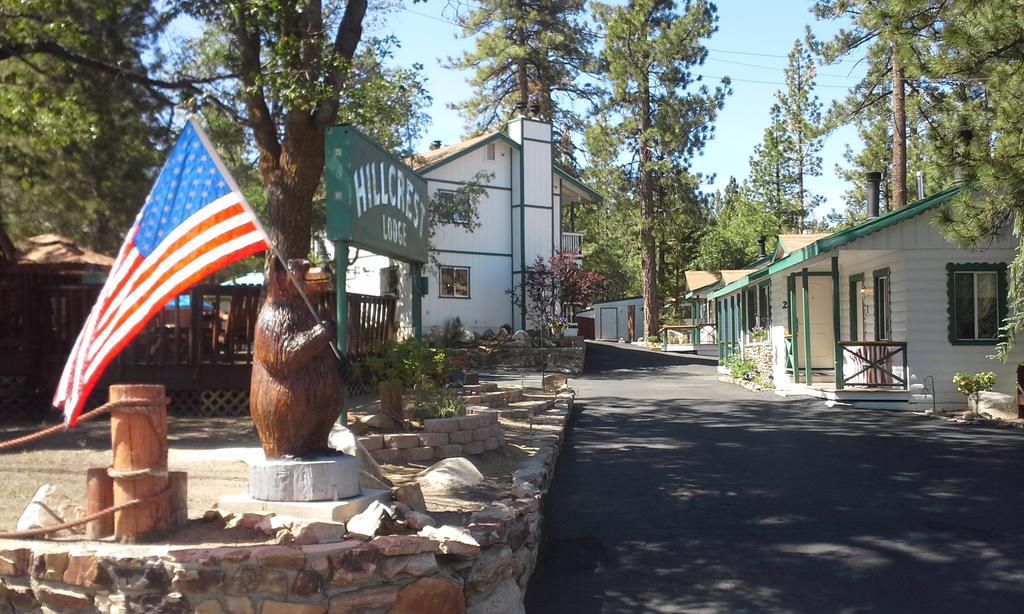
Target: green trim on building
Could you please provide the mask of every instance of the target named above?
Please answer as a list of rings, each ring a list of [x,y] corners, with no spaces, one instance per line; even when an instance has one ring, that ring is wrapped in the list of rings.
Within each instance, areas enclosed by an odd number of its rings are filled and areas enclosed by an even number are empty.
[[[599,201],[604,199],[602,195],[582,183],[581,180],[575,177],[557,165],[552,165],[554,173],[571,183],[581,191],[594,200]]]
[[[955,294],[955,273],[960,272],[997,272],[997,321],[1001,329],[1008,312],[1007,263],[948,263],[946,267],[947,273],[947,297],[948,339],[952,345],[975,346],[992,346],[1005,340],[1005,335],[1000,335],[994,339],[961,339],[957,338],[955,327],[956,319]]]
[[[433,249],[429,251],[440,253],[462,254],[469,255],[494,256],[497,257],[512,257],[512,253],[501,253],[477,251],[465,250],[434,249]]]
[[[839,256],[832,256],[831,260],[832,294],[834,346],[834,364],[835,382],[837,389],[843,389],[843,371],[842,348],[840,344],[841,333],[840,296]]]
[[[850,341],[858,340],[859,332],[859,319],[860,315],[857,309],[856,285],[858,282],[863,283],[864,279],[864,273],[860,273],[849,276],[848,280],[849,294],[848,299],[849,303],[850,333]]]
[[[917,216],[949,202],[961,193],[962,187],[956,186],[876,218],[868,220],[851,228],[828,236],[806,246],[775,262],[751,275],[737,280],[712,293],[708,298],[717,298],[744,286],[754,279],[773,274],[800,264],[813,257],[826,253],[869,235]]]
[[[804,366],[806,383],[810,384],[812,380],[811,342],[810,325],[809,275],[808,268],[804,268],[801,272],[802,284],[803,330],[802,335],[804,347],[805,362]]]
[[[891,277],[891,271],[889,267],[882,267],[884,268],[877,269],[872,272],[872,278],[876,279],[880,277]]]

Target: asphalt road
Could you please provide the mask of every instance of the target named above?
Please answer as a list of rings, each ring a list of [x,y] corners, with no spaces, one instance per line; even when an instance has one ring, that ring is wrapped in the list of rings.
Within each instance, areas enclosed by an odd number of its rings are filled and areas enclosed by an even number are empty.
[[[1022,612],[1024,601],[1024,430],[956,424],[901,412],[829,409],[818,401],[782,398],[720,383],[709,363],[602,345],[588,347],[588,374],[573,381],[581,396],[546,504],[540,559],[528,587],[528,613],[617,612]]]

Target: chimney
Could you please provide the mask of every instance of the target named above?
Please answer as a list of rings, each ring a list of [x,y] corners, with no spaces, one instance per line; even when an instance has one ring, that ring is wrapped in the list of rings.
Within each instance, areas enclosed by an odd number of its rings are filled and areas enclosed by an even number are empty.
[[[873,171],[865,174],[867,182],[867,215],[868,219],[878,218],[879,214],[879,199],[881,179],[882,175],[881,172]]]
[[[973,130],[968,126],[960,126],[957,131],[957,143],[954,147],[955,156],[954,183],[959,184],[969,180],[967,168],[969,160],[969,150],[973,137]]]
[[[920,200],[925,198],[925,184],[924,171],[916,171],[916,179],[917,183],[918,199]]]
[[[430,147],[431,150],[436,150],[442,147],[442,141],[440,140],[435,140],[431,142]]]
[[[758,258],[763,259],[767,257],[766,250],[766,236],[762,235],[757,238],[758,250]]]

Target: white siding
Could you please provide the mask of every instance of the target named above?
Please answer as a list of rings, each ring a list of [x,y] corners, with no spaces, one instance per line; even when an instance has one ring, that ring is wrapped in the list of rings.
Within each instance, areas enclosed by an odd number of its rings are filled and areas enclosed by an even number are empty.
[[[487,145],[479,145],[472,149],[429,171],[423,176],[429,180],[453,182],[447,186],[438,186],[454,190],[461,183],[471,180],[479,171],[492,172],[494,176],[488,185],[503,188],[510,188],[513,181],[513,175],[511,163],[512,147],[507,141],[497,140],[493,142],[495,147],[495,160],[488,160],[486,155],[487,151]]]
[[[441,265],[470,267],[470,298],[440,298],[439,272],[435,266],[427,266],[429,281],[428,293],[422,300],[424,332],[434,325],[442,325],[451,318],[458,316],[465,327],[479,333],[489,329],[495,330],[502,325],[511,322],[512,306],[507,291],[510,287],[509,258],[470,254],[441,253],[436,255]]]

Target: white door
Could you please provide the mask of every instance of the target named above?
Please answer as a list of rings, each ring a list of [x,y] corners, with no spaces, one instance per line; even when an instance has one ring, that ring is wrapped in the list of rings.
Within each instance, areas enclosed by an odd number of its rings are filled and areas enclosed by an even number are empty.
[[[598,332],[598,338],[604,340],[616,340],[619,338],[618,331],[618,309],[613,307],[601,307],[599,315],[600,329]]]
[[[819,369],[829,369],[834,368],[835,339],[834,339],[832,298],[832,281],[830,277],[813,276],[808,279],[810,312],[811,367]],[[797,277],[797,302],[796,306],[797,320],[797,330],[796,339],[801,368],[806,364],[805,349],[803,336],[804,330],[803,293],[802,280]]]

